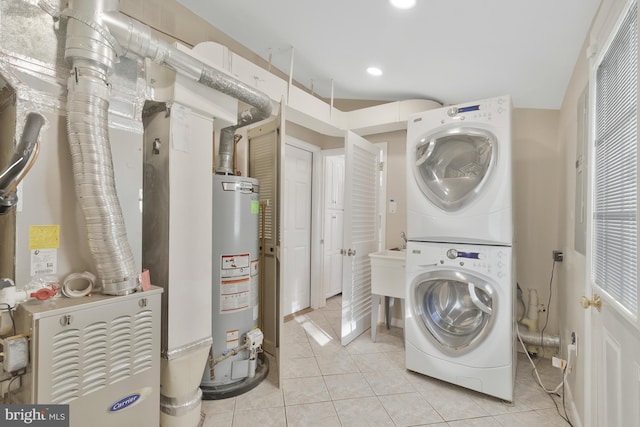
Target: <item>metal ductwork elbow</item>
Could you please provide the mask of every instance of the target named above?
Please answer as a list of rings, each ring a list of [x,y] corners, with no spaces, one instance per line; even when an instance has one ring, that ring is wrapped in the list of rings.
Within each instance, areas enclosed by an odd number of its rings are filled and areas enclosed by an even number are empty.
[[[143,24],[117,12],[104,13],[103,18],[110,32],[119,43],[123,52],[131,52],[143,58],[148,58],[159,64],[164,65],[174,70],[178,73],[203,85],[230,96],[250,106],[238,114],[237,124],[221,130],[216,170],[217,174],[234,174],[233,165],[234,139],[235,129],[269,118],[272,110],[271,100],[268,95],[214,68],[207,65],[161,40],[152,37],[150,28]]]
[[[15,148],[14,153],[7,164],[0,173],[0,215],[4,215],[11,211],[12,207],[18,202],[17,191],[17,187],[20,182],[26,175],[36,160],[39,152],[38,136],[41,129],[45,122],[44,117],[37,113],[29,113],[26,118],[22,134],[19,142]]]

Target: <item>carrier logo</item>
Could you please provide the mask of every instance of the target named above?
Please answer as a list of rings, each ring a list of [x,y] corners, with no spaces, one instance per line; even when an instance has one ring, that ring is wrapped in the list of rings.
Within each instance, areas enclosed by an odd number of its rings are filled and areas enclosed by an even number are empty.
[[[117,412],[126,409],[135,405],[142,401],[151,394],[153,388],[147,387],[140,390],[136,390],[136,391],[122,398],[114,403],[108,408],[108,412]]]

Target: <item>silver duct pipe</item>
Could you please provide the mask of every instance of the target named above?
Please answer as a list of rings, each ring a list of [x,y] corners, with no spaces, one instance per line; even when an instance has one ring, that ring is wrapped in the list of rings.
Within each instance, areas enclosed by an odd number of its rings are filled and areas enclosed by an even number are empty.
[[[140,287],[140,274],[135,265],[134,257],[127,238],[122,212],[116,192],[108,127],[108,112],[110,97],[108,75],[112,70],[116,57],[112,40],[105,38],[101,20],[102,12],[118,10],[118,0],[72,1],[62,15],[70,17],[67,28],[65,56],[71,63],[71,75],[68,80],[67,111],[67,127],[77,199],[84,215],[89,246],[105,295],[127,295]]]
[[[252,107],[239,113],[237,125],[225,128],[221,131],[216,172],[222,174],[233,174],[234,131],[238,128],[270,117],[272,107],[270,98],[265,94],[226,74],[204,64],[198,60],[178,50],[167,43],[152,37],[150,28],[143,24],[119,13],[106,13],[103,18],[111,33],[120,44],[120,48],[125,52],[131,52],[144,58],[150,58],[156,63],[165,65],[203,85],[228,95],[251,106]]]
[[[68,7],[61,15],[69,18],[64,57],[71,61],[71,76],[68,81],[67,120],[77,197],[85,218],[90,250],[106,294],[123,295],[134,291],[140,286],[140,279],[127,238],[122,213],[116,193],[107,123],[110,94],[108,77],[118,56],[131,52],[139,56],[167,66],[199,83],[233,97],[253,107],[240,113],[237,125],[223,130],[221,136],[220,173],[233,173],[232,158],[227,152],[233,153],[233,131],[237,128],[269,117],[271,113],[271,101],[267,95],[205,64],[152,36],[150,27],[118,13],[118,0],[71,0]]]
[[[525,326],[518,324],[518,333],[520,337],[525,344],[536,346],[549,347],[560,348],[560,337],[551,335],[543,335],[539,332],[532,332],[528,330]]]
[[[43,116],[37,113],[29,113],[26,118],[21,137],[19,142],[15,147],[14,152],[7,165],[0,173],[0,215],[7,214],[16,203],[18,199],[16,190],[18,185],[27,173],[37,158],[39,150],[38,137],[40,131],[45,121]]]

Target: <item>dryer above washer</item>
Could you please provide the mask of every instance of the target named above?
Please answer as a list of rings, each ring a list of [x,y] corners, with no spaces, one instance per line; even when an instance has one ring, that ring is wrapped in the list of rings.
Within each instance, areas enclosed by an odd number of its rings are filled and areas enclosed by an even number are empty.
[[[420,137],[415,148],[413,167],[416,181],[423,194],[436,206],[445,211],[454,212],[473,202],[474,198],[481,193],[483,185],[487,182],[495,166],[498,150],[497,138],[493,133],[485,129],[456,126]]]
[[[409,117],[407,136],[407,169],[408,235],[410,240],[511,245],[513,241],[511,166],[511,103],[508,95],[497,98],[431,110]]]

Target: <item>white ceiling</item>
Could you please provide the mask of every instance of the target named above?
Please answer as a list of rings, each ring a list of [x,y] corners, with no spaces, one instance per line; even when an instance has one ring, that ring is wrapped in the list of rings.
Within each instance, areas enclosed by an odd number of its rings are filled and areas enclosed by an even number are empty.
[[[448,105],[506,94],[512,95],[515,107],[553,109],[560,108],[570,77],[586,36],[600,0],[419,0],[412,10],[398,10],[389,5],[388,0],[331,0],[315,1],[293,0],[177,0],[234,39],[265,59],[288,75],[293,56],[293,78],[322,97],[330,97],[333,82],[334,98],[393,101],[411,99],[433,99]],[[385,72],[381,77],[368,76],[365,69],[373,64]]]

